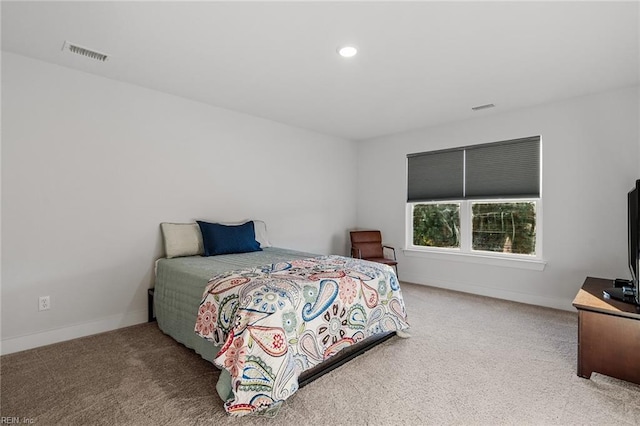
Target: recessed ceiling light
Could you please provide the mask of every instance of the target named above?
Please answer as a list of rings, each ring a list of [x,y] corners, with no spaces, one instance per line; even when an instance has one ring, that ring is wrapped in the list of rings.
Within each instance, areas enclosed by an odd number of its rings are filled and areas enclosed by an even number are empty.
[[[344,46],[337,49],[338,54],[339,54],[343,57],[347,58],[355,56],[357,53],[357,48],[353,46]]]

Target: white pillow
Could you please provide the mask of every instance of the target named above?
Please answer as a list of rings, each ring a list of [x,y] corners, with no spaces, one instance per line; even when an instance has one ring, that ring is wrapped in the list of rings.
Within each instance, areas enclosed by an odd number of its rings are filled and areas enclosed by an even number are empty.
[[[160,223],[164,239],[164,246],[167,259],[168,258],[187,256],[203,255],[204,251],[202,236],[199,226],[195,223],[189,223],[185,224],[177,223]]]
[[[253,220],[254,224],[255,236],[256,240],[260,245],[261,248],[270,247],[272,246],[268,239],[267,231],[266,227],[266,223],[260,220]]]

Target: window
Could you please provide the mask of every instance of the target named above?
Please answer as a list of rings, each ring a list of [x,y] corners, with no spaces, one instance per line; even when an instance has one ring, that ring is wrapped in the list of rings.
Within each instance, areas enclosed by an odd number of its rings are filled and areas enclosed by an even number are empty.
[[[540,214],[541,206],[540,183],[540,136],[522,139],[408,155],[407,249],[511,257],[540,259]]]
[[[460,245],[460,203],[430,203],[428,204],[417,204],[413,205],[413,245],[416,246],[445,248],[458,248]]]
[[[525,201],[523,202],[479,202],[471,203],[472,215],[472,250],[530,255],[536,255],[536,201]]]

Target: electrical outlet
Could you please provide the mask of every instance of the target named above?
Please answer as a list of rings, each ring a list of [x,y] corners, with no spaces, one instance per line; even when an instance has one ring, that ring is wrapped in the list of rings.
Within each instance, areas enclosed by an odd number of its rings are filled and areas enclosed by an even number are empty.
[[[41,296],[40,298],[39,296],[39,301],[38,310],[41,311],[48,310],[51,308],[50,301],[50,296]]]

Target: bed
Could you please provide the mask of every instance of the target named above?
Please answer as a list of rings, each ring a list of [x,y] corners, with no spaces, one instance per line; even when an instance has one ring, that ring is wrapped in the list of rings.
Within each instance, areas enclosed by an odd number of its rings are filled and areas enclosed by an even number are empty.
[[[270,246],[265,235],[256,231],[256,240],[262,240],[257,251],[209,256],[191,255],[193,250],[180,251],[181,255],[157,260],[154,298],[154,309],[159,328],[177,341],[192,349],[222,370],[216,388],[227,412],[233,415],[257,413],[268,414],[276,412],[279,406],[300,387],[374,346],[409,327],[397,278],[391,268],[385,265],[339,256],[323,256]]]

